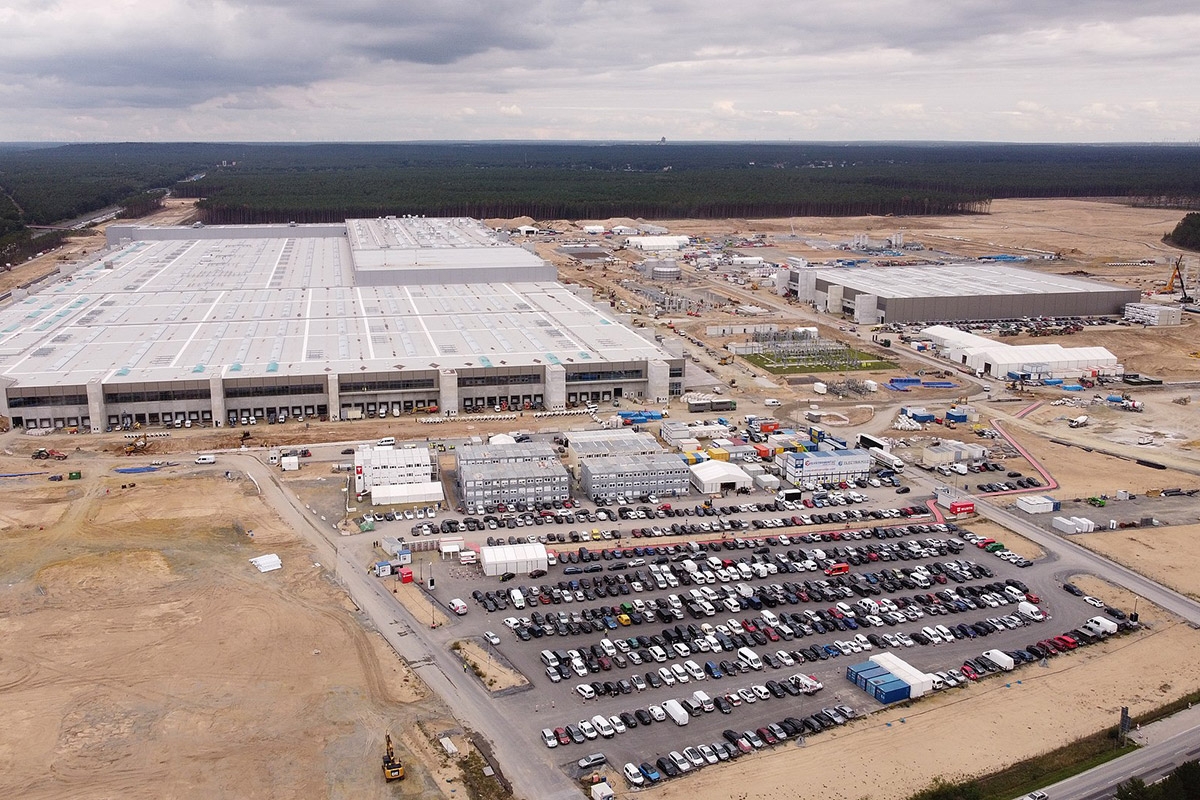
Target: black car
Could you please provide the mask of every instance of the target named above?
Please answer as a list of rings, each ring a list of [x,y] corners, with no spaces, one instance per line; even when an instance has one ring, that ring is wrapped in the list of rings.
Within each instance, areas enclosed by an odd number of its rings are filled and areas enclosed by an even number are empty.
[[[655,762],[658,767],[660,772],[668,778],[673,778],[681,775],[679,768],[674,764],[672,760],[666,757],[660,757]]]
[[[647,726],[653,723],[653,719],[650,713],[645,709],[639,709],[634,712],[634,715],[640,725]]]
[[[620,714],[619,717],[624,725],[625,724],[628,729],[632,729],[638,726],[637,718],[631,712],[625,711]]]

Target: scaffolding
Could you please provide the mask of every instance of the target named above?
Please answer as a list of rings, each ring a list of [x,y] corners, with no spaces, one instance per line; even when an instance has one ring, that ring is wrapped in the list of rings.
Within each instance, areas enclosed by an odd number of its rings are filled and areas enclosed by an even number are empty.
[[[792,368],[838,370],[852,370],[861,368],[861,358],[859,353],[845,344],[837,341],[822,339],[808,331],[785,330],[752,334],[752,341],[761,347],[760,353],[767,368]]]

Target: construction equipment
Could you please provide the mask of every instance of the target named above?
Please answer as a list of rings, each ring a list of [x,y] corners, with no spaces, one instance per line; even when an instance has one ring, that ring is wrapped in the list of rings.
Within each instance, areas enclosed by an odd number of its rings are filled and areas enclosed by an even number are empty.
[[[1162,294],[1171,294],[1175,292],[1176,281],[1178,281],[1181,294],[1178,300],[1182,303],[1191,303],[1195,299],[1188,295],[1187,282],[1187,277],[1182,268],[1184,255],[1179,255],[1175,262],[1169,279],[1164,289],[1159,292]]]
[[[382,761],[382,770],[386,781],[390,782],[403,779],[405,776],[404,768],[401,762],[395,755],[391,738],[389,733],[385,734],[386,751]]]
[[[69,456],[65,453],[54,449],[42,448],[38,448],[30,457],[35,460],[46,460],[50,459],[59,460],[66,460]]]
[[[147,437],[143,436],[125,445],[124,449],[125,455],[131,455],[143,452],[148,448],[149,444]]]

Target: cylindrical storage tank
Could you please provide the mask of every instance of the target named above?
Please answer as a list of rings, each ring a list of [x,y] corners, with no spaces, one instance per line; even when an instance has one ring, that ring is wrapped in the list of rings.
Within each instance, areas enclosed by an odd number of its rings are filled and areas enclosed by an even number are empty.
[[[674,262],[659,262],[652,267],[650,279],[659,281],[672,280],[679,280],[682,275],[681,268]]]

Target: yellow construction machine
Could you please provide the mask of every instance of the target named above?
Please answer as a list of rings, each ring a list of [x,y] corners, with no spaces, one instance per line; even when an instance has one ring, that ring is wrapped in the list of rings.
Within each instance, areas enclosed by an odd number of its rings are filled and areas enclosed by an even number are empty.
[[[390,782],[403,779],[405,776],[404,768],[401,762],[395,755],[391,738],[389,733],[385,735],[386,751],[382,761],[382,770],[386,781]]]

